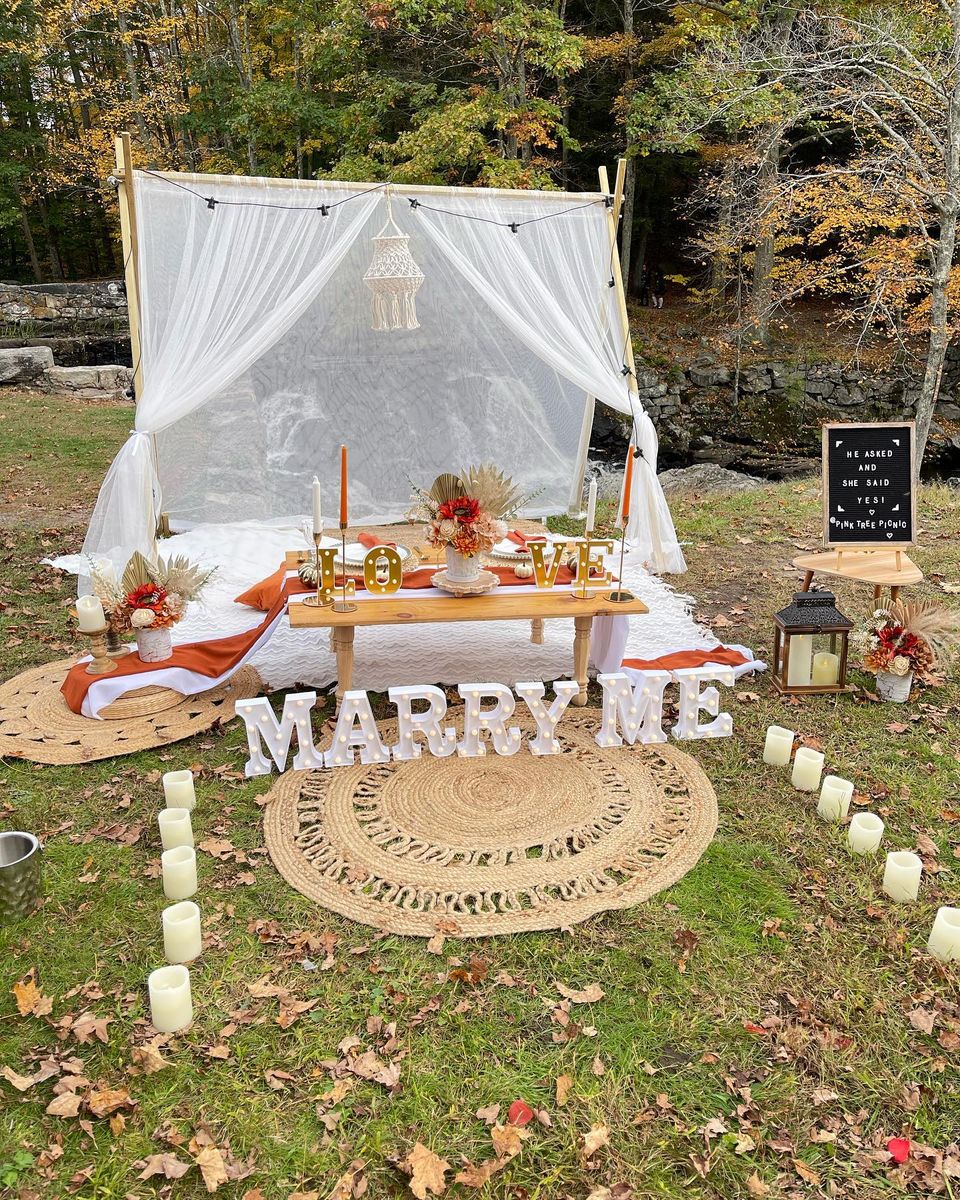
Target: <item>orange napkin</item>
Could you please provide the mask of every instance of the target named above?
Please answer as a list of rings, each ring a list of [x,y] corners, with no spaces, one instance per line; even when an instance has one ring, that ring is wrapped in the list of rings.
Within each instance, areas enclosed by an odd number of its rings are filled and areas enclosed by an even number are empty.
[[[506,538],[516,544],[517,548],[515,552],[520,553],[526,551],[529,542],[546,542],[546,538],[542,535],[532,535],[528,536],[517,530],[512,530],[507,533]]]
[[[358,536],[358,542],[369,550],[381,546],[387,546],[392,548],[396,548],[396,543],[392,542],[386,542],[367,532],[361,532]]]

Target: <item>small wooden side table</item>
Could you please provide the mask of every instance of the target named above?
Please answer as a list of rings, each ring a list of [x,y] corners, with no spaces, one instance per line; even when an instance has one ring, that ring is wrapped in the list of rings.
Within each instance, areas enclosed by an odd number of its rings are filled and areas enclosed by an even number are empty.
[[[902,550],[889,550],[835,549],[830,551],[800,555],[792,560],[793,566],[805,572],[802,590],[808,591],[815,574],[872,584],[874,601],[879,601],[884,588],[889,588],[891,601],[895,601],[902,587],[923,582],[924,574]]]

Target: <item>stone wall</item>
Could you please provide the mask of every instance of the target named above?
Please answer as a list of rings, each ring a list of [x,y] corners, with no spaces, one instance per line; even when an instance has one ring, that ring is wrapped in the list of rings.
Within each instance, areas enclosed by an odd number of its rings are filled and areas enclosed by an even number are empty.
[[[825,421],[873,421],[906,419],[914,415],[919,379],[901,375],[872,375],[834,364],[803,364],[773,361],[744,364],[737,375],[733,368],[704,354],[684,371],[638,368],[639,396],[659,431],[662,463],[711,462],[777,477],[810,471],[812,459],[820,457],[820,425]],[[960,351],[958,347],[948,361],[928,451],[928,460],[956,463],[960,458],[960,408],[954,399],[960,392]]]
[[[71,323],[106,319],[117,322],[126,321],[127,309],[124,287],[120,281],[94,281],[94,282],[23,285],[0,281],[0,322],[13,325],[24,325],[34,323]]]

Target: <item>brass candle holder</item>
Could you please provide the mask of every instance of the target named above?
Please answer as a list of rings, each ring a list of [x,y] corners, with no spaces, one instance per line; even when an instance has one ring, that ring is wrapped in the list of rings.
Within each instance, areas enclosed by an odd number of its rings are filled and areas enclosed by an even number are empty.
[[[333,611],[340,613],[356,611],[357,605],[349,601],[348,597],[354,594],[355,586],[352,579],[348,581],[347,574],[346,551],[346,532],[347,526],[345,522],[341,522],[339,527],[341,532],[341,596],[333,604]]]
[[[323,537],[323,533],[314,531],[313,536],[315,547],[316,591],[315,595],[305,597],[303,603],[308,606],[315,607],[324,607],[331,606],[334,602],[333,591],[322,586],[323,576],[321,568],[320,550]]]
[[[607,596],[608,601],[616,603],[624,603],[636,599],[633,593],[623,588],[623,566],[626,536],[626,528],[625,523],[620,522],[621,540],[620,559],[618,573],[620,589],[611,591]]]
[[[90,649],[94,659],[86,666],[85,673],[92,675],[101,675],[109,673],[117,669],[117,661],[109,655],[107,644],[107,625],[105,624],[101,629],[94,631],[77,630],[90,641]]]
[[[589,549],[585,557],[578,555],[578,564],[576,585],[570,594],[571,599],[578,601],[584,601],[590,599],[588,588],[590,571],[589,562]],[[593,528],[585,530],[583,543],[589,543],[594,534]]]

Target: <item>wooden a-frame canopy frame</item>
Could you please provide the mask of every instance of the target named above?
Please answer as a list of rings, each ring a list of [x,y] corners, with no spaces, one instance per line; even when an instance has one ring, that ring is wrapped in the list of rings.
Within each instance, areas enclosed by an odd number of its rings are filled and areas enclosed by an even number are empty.
[[[142,388],[142,367],[140,329],[140,284],[139,279],[137,213],[134,199],[132,145],[129,133],[124,131],[115,138],[116,178],[118,182],[118,198],[132,360],[134,367],[133,381],[135,400]],[[629,370],[628,385],[636,408],[640,405],[634,355],[619,255],[615,252],[622,211],[627,159],[621,157],[618,161],[614,187],[611,193],[607,168],[601,165],[598,173],[601,194],[612,197],[612,204],[607,210],[612,275],[624,344],[625,364]],[[582,492],[595,410],[595,398],[589,395],[586,399],[569,503],[569,513],[581,515]],[[443,192],[449,189],[424,187],[410,190]],[[523,191],[502,190],[503,195],[523,196]],[[166,515],[161,513],[161,532],[166,533]]]

